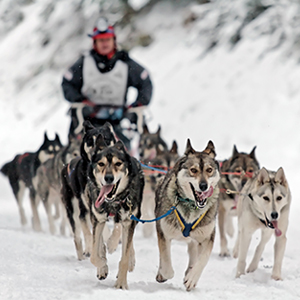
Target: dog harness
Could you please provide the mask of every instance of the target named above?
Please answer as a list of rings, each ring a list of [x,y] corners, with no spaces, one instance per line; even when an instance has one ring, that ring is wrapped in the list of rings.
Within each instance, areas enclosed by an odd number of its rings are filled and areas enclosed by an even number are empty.
[[[30,154],[27,152],[23,154],[18,157],[18,163],[21,164],[22,160]]]
[[[181,215],[177,209],[176,206],[172,206],[170,210],[167,211],[164,215],[160,216],[157,218],[149,220],[143,220],[139,219],[135,216],[132,214],[130,218],[130,219],[135,221],[140,222],[143,224],[147,222],[154,222],[159,220],[170,215],[174,210],[175,215],[177,218],[182,228],[182,233],[184,237],[188,237],[189,236],[191,231],[197,226],[204,217],[205,216],[207,211],[202,214],[199,218],[192,223],[187,223]]]
[[[206,211],[197,219],[192,223],[187,223],[177,209],[174,210],[174,211],[177,218],[182,228],[182,233],[184,237],[188,237],[189,236],[191,231],[197,226],[204,217],[205,216],[207,211]]]

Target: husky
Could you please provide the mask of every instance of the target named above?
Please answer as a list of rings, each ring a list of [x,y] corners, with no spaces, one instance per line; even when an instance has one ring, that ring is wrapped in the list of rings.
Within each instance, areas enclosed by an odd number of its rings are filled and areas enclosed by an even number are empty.
[[[88,176],[89,179],[86,191],[91,207],[93,231],[93,244],[91,257],[91,261],[97,268],[97,276],[99,280],[105,279],[108,274],[108,269],[106,255],[106,248],[103,236],[103,230],[108,217],[112,214],[122,225],[122,255],[120,263],[115,288],[128,289],[127,278],[127,272],[134,270],[135,261],[133,243],[133,236],[137,222],[129,217],[133,214],[139,219],[141,214],[140,210],[144,184],[144,176],[139,162],[128,154],[123,143],[119,140],[114,146],[107,146],[103,138],[100,134],[97,139],[96,146],[97,150],[93,156],[89,165]]]
[[[83,122],[84,133],[80,147],[80,156],[73,159],[65,166],[62,168],[61,175],[61,199],[66,211],[69,222],[74,238],[74,242],[78,260],[82,260],[86,257],[90,257],[92,242],[92,235],[90,229],[90,206],[85,196],[85,191],[88,179],[87,170],[88,172],[88,166],[94,153],[97,149],[96,144],[97,137],[101,134],[108,145],[112,145],[116,143],[116,137],[112,126],[108,121],[102,127],[94,127],[88,120]],[[81,236],[81,231],[82,229],[85,242],[85,251],[83,251]]]
[[[219,165],[215,158],[216,154],[213,142],[209,141],[204,151],[198,152],[192,148],[190,141],[188,138],[184,155],[178,159],[175,165],[158,184],[155,197],[156,203],[155,213],[157,218],[167,214],[167,216],[156,221],[156,227],[158,240],[159,254],[159,267],[156,280],[161,283],[174,277],[174,273],[171,262],[171,240],[175,239],[185,241],[188,245],[189,262],[185,273],[184,282],[187,291],[191,291],[195,287],[208,260],[213,247],[215,235],[215,226],[218,207],[218,196],[219,192],[218,183],[220,178]]]
[[[238,257],[236,273],[236,278],[245,273],[247,252],[250,244],[252,235],[257,229],[261,229],[261,239],[259,244],[256,249],[254,256],[246,272],[253,272],[257,269],[263,251],[266,244],[274,233],[275,234],[274,257],[274,264],[271,277],[275,280],[282,280],[281,271],[283,258],[286,245],[286,234],[288,226],[288,218],[291,200],[291,195],[286,177],[283,169],[281,166],[276,172],[270,171],[263,167],[256,176],[248,181],[242,190],[238,205],[238,226],[239,230],[237,243],[234,250],[234,257]]]
[[[233,217],[238,215],[236,210],[237,204],[238,194],[249,178],[251,178],[259,169],[259,163],[255,154],[256,147],[255,146],[249,154],[238,151],[236,146],[234,144],[232,156],[229,159],[222,162],[221,167],[221,179],[219,182],[220,193],[219,198],[218,225],[220,234],[220,256],[222,257],[231,256],[227,246],[227,242],[226,233],[232,238],[234,234]]]
[[[168,147],[166,143],[161,136],[161,127],[159,126],[157,131],[154,133],[150,133],[148,128],[146,124],[144,124],[143,127],[143,131],[140,137],[139,144],[138,149],[139,147],[139,154],[140,160],[144,161],[147,160],[151,160],[156,157],[157,151],[158,148],[162,151],[167,151]]]
[[[156,217],[154,212],[155,206],[155,191],[157,182],[160,177],[164,176],[167,171],[168,170],[174,167],[175,163],[179,157],[178,151],[178,147],[176,141],[173,141],[172,147],[168,150],[162,150],[157,146],[156,153],[156,157],[151,160],[145,160],[145,163],[151,166],[154,166],[157,170],[153,171],[148,169],[144,169],[145,179],[145,184],[142,205],[141,209],[142,215],[142,219],[152,219]],[[155,229],[155,224],[150,222],[146,222],[142,228],[144,237],[151,237]]]
[[[68,145],[61,148],[56,154],[53,158],[48,160],[42,164],[40,166],[37,170],[37,193],[44,204],[48,218],[50,233],[55,235],[55,230],[54,219],[58,219],[61,215],[60,231],[62,235],[65,235],[66,218],[66,214],[65,209],[63,209],[60,195],[61,185],[61,176],[60,176],[62,168],[69,163],[72,159],[80,156],[81,135],[80,134],[76,136],[69,135],[69,140]],[[54,204],[56,211],[55,216],[52,215],[51,210],[51,204]]]
[[[41,231],[41,225],[37,207],[38,203],[38,199],[36,198],[37,170],[41,164],[54,157],[57,152],[63,147],[57,134],[56,135],[54,140],[49,140],[46,132],[44,135],[44,142],[36,152],[28,152],[16,155],[14,159],[6,164],[1,168],[1,172],[8,177],[12,190],[18,205],[21,222],[22,226],[26,226],[27,222],[23,205],[23,200],[25,189],[28,188],[33,217],[32,218],[32,226],[35,231]]]
[[[148,126],[144,123],[142,133],[140,137],[139,144],[139,157],[141,162],[148,164],[152,164],[158,165],[158,162],[156,158],[159,153],[159,162],[165,156],[169,153],[167,144],[161,136],[161,127],[159,126],[156,132],[150,133]],[[145,176],[145,183],[143,199],[142,204],[142,215],[144,219],[149,219],[154,217],[155,197],[153,189],[157,178],[157,176],[153,176],[153,172],[148,170],[144,170]],[[148,237],[152,236],[154,229],[153,223],[147,223],[143,225],[143,233],[144,237]],[[167,163],[167,159],[163,160]]]

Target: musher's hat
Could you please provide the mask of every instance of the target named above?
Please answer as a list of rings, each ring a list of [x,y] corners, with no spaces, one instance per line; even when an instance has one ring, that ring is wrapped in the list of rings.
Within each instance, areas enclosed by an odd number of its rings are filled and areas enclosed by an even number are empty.
[[[115,34],[114,27],[109,25],[107,19],[102,17],[98,21],[96,27],[94,27],[93,32],[93,34],[88,34],[88,36],[92,38],[94,40],[101,38],[104,38],[115,37]]]

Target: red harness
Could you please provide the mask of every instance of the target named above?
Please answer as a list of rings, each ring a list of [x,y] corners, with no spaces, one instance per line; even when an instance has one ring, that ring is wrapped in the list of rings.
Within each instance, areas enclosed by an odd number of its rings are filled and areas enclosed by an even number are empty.
[[[21,164],[22,160],[29,155],[29,153],[25,153],[21,155],[18,157],[18,163]]]

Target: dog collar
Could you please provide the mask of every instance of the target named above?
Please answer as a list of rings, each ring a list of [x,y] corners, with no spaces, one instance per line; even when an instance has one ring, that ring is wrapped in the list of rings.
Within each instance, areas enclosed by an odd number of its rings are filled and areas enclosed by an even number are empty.
[[[275,229],[275,228],[272,223],[268,220],[266,219],[267,220],[261,219],[259,219],[265,226],[271,228],[271,229]]]
[[[188,204],[186,205],[188,205],[193,209],[195,210],[200,208],[197,207],[197,205],[195,205],[195,201],[191,199],[188,198],[184,198],[180,197],[181,196],[177,193],[176,197],[177,197],[178,202],[184,202]]]
[[[204,217],[205,216],[207,211],[206,211],[197,219],[192,223],[187,223],[177,209],[176,207],[174,211],[174,212],[182,228],[182,233],[184,237],[188,237],[189,236],[191,231],[197,226]]]

